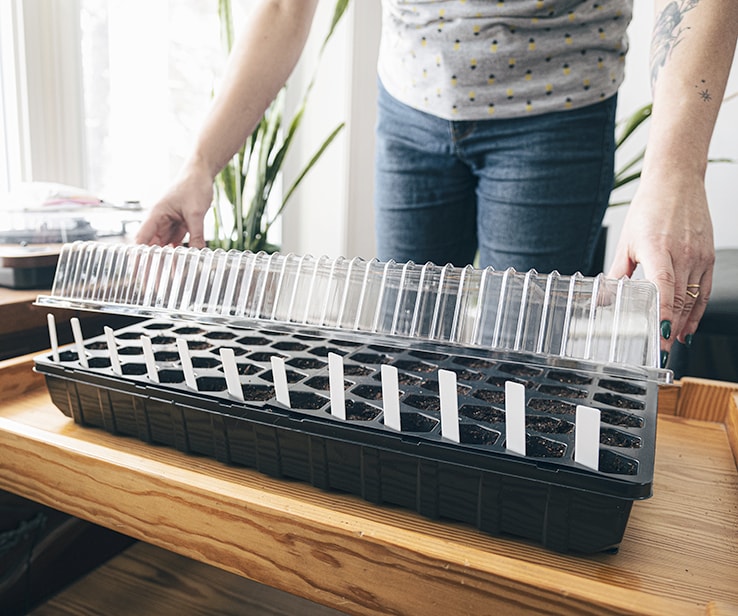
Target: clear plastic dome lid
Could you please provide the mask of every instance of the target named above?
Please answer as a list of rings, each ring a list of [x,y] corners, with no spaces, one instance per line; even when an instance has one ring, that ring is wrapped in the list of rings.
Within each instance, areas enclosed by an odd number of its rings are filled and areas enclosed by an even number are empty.
[[[668,371],[659,370],[658,290],[650,281],[576,275],[540,274],[533,270],[527,272],[395,262],[216,250],[86,242],[76,242],[62,247],[51,294],[37,298],[40,305],[225,323],[239,328],[268,323],[341,331],[358,335],[396,337],[419,342],[461,345],[465,348],[517,352],[533,355],[544,361],[551,357],[640,368],[662,380],[670,380]]]

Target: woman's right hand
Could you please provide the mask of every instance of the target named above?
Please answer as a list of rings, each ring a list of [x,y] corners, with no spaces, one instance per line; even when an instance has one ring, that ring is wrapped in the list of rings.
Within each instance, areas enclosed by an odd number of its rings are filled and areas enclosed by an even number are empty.
[[[176,181],[163,196],[152,208],[136,235],[136,243],[164,246],[168,245],[179,246],[189,233],[189,247],[204,248],[205,242],[203,225],[205,216],[213,199],[213,176],[203,165],[192,163],[186,166]]]

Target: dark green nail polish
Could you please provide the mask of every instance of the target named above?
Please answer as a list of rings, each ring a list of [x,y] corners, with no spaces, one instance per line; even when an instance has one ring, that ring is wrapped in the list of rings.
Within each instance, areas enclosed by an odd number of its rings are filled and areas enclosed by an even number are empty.
[[[690,348],[692,344],[693,338],[693,334],[689,334],[685,336],[685,338],[684,343],[687,348]]]
[[[668,320],[662,320],[660,326],[661,334],[664,339],[667,340],[671,337],[671,322]]]
[[[666,368],[669,356],[669,352],[667,351],[662,350],[660,355],[661,359],[661,366],[662,368]]]

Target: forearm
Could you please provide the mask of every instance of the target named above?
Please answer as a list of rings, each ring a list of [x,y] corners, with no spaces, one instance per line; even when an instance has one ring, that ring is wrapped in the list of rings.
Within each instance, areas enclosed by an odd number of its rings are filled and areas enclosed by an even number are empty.
[[[651,74],[653,93],[653,115],[643,173],[644,178],[680,174],[689,179],[704,178],[710,141],[723,96],[734,53],[738,28],[738,0],[658,0],[655,4],[656,18],[652,41]]]
[[[187,165],[196,165],[214,177],[237,152],[260,120],[264,112],[286,81],[297,63],[308,35],[318,0],[264,0],[250,17],[247,26],[240,34],[229,57],[223,80],[197,139],[193,153]]]

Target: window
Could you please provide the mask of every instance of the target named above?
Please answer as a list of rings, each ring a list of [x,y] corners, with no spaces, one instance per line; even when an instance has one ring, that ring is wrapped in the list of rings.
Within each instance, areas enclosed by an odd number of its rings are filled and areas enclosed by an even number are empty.
[[[89,190],[115,201],[134,200],[149,202],[155,198],[181,165],[191,146],[196,131],[208,107],[211,95],[224,62],[224,55],[220,44],[217,2],[126,0],[81,0],[80,10],[86,153],[86,176]]]
[[[224,66],[216,1],[170,0],[0,0],[0,162],[0,193],[15,181],[49,181],[78,186],[112,202],[138,200],[147,206],[160,196],[179,169],[194,140]],[[295,194],[284,221],[284,248],[295,252],[339,255],[353,252],[346,249],[347,196],[363,220],[353,235],[367,242],[365,216],[371,216],[371,192],[364,188],[371,169],[355,174],[362,179],[361,189],[348,190],[350,152],[371,152],[372,116],[351,127],[350,91],[358,84],[374,86],[374,59],[360,55],[367,71],[353,80],[350,65],[355,61],[351,33],[353,16],[348,15],[324,57],[299,136],[285,165],[285,176],[293,177],[340,118],[349,122],[349,129],[332,145]],[[333,2],[320,3],[305,55],[294,76],[295,88],[288,89],[287,104],[296,105],[333,14]],[[243,23],[258,0],[233,0],[236,25]],[[371,257],[369,249],[359,253]]]
[[[15,0],[0,3],[0,134],[0,189],[22,181],[53,181],[82,187],[112,201],[154,199],[181,165],[208,105],[225,60],[220,44],[217,2],[122,0]],[[251,2],[239,2],[239,7],[247,7]]]
[[[0,2],[0,193],[14,189],[28,171],[27,150],[25,146],[28,140],[25,113],[23,71],[18,69],[24,65],[24,55],[16,35],[19,18],[16,2]]]

